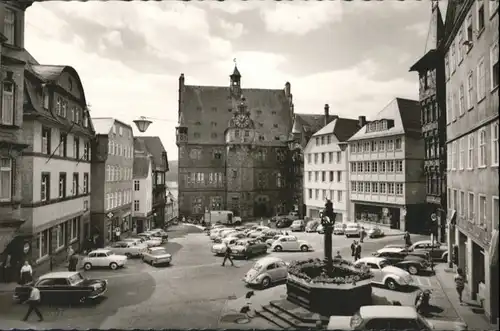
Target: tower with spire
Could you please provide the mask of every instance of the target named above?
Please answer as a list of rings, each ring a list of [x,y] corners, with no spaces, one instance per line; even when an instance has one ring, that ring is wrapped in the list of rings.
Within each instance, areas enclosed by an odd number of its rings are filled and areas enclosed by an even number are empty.
[[[237,100],[239,100],[241,95],[241,75],[237,67],[236,62],[234,68],[232,75],[231,73],[230,78],[230,85],[231,95]]]

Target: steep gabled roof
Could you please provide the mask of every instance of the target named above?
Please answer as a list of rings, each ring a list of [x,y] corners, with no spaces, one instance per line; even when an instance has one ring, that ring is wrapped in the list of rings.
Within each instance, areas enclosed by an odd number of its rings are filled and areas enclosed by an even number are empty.
[[[110,133],[116,119],[112,118],[92,118],[92,121],[96,135],[107,135]]]
[[[394,126],[386,130],[371,132],[367,132],[367,124],[363,127],[352,136],[348,141],[367,139],[384,136],[391,136],[400,134],[415,133],[421,133],[420,112],[420,105],[419,101],[400,98],[395,98],[375,116],[373,120],[377,120],[386,119],[394,121]]]
[[[295,115],[302,127],[303,132],[306,133],[314,134],[324,126],[325,115],[323,114],[304,114],[296,113]]]
[[[141,136],[134,138],[134,149],[137,145],[141,149],[145,149],[152,156],[155,170],[168,171],[168,159],[166,160],[167,164],[165,165],[163,160],[163,156],[168,154],[167,153],[162,143],[160,138],[156,136]],[[137,139],[137,143],[135,142]]]
[[[230,87],[212,86],[202,86],[184,85],[182,92],[182,101],[181,112],[183,116],[184,124],[188,129],[188,143],[199,144],[224,145],[225,141],[224,133],[236,109],[236,101],[231,96]],[[275,143],[275,137],[287,137],[292,126],[292,119],[290,105],[283,89],[252,89],[242,88],[242,94],[246,100],[247,108],[258,132],[266,137],[266,141]]]
[[[318,136],[326,134],[334,134],[339,142],[345,142],[359,130],[358,125],[359,121],[355,119],[339,118],[336,118],[321,129],[312,136]]]
[[[148,177],[150,170],[151,161],[151,157],[148,153],[148,155],[140,155],[134,154],[133,171],[133,179],[143,179]]]

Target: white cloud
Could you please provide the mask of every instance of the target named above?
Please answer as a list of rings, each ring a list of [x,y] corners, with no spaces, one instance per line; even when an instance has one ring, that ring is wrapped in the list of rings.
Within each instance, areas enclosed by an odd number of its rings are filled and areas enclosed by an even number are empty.
[[[114,31],[110,31],[107,35],[106,34],[103,38],[105,42],[114,47],[121,47],[123,46],[123,42],[121,33],[119,31],[113,30]]]
[[[304,2],[286,3],[278,2],[269,8],[262,8],[261,15],[266,25],[267,29],[271,32],[278,32],[301,35],[304,35],[309,32],[316,30],[326,24],[334,21],[338,21],[342,19],[342,7],[340,3],[335,1],[330,1],[326,2]]]
[[[219,22],[220,25],[227,37],[232,39],[236,39],[240,37],[241,37],[244,32],[244,29],[243,24],[239,23],[232,23],[222,19],[220,19]]]
[[[421,22],[405,27],[405,30],[408,30],[409,32],[413,32],[417,34],[419,36],[425,36],[428,34],[430,26],[429,22]]]
[[[209,8],[220,10],[232,14],[237,14],[241,12],[246,11],[254,10],[266,4],[265,3],[264,0],[247,1],[237,0],[227,0],[225,1],[210,1],[202,2],[199,6],[209,6]]]

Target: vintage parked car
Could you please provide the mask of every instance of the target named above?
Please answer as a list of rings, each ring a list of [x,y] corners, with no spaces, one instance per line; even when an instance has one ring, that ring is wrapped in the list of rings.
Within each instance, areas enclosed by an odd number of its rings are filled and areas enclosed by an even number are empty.
[[[219,237],[221,233],[221,232],[225,231],[234,230],[229,228],[223,227],[225,228],[220,228],[210,231],[209,236],[211,240],[213,240]]]
[[[113,243],[112,242],[111,246],[105,247],[105,249],[112,251],[114,254],[127,256],[128,258],[135,257],[140,257],[142,254],[147,248],[146,244],[140,243],[138,244],[134,242],[128,241],[121,241]]]
[[[230,236],[231,237],[224,238],[221,243],[217,243],[213,245],[212,246],[211,251],[216,255],[223,255],[226,251],[226,247],[227,245],[232,246],[240,239],[242,239],[243,238],[238,238]]]
[[[263,242],[252,239],[247,238],[245,239],[241,239],[237,240],[235,244],[231,248],[231,255],[237,257],[242,257],[248,259],[253,256],[257,256],[258,255],[267,253],[267,245]]]
[[[144,241],[148,247],[152,247],[161,246],[161,245],[163,242],[162,238],[154,237],[149,234],[145,233],[141,233],[137,235],[140,238],[144,239]]]
[[[305,231],[306,224],[304,220],[294,220],[290,227],[290,230],[293,232],[299,231],[300,232]]]
[[[271,284],[279,282],[287,279],[288,272],[287,268],[287,264],[282,259],[274,257],[264,257],[256,262],[250,270],[245,274],[243,281],[248,285],[259,285],[263,288],[268,288]]]
[[[129,237],[121,240],[121,241],[126,242],[131,242],[137,245],[143,245],[147,247],[146,241],[142,238],[138,237]]]
[[[431,319],[427,319],[420,315],[413,306],[375,305],[363,306],[352,316],[331,316],[326,330],[342,330],[365,331],[371,330],[375,331],[390,330],[416,330],[423,331],[440,330],[444,331],[467,330],[467,327],[459,326],[459,322]]]
[[[147,263],[149,263],[153,266],[159,265],[162,264],[168,265],[170,264],[172,260],[172,256],[168,253],[164,247],[152,247],[147,249],[147,251],[143,253],[142,260]]]
[[[276,228],[285,228],[290,227],[294,220],[289,218],[282,218],[278,220],[277,220],[275,224]]]
[[[367,232],[367,236],[370,238],[377,238],[384,237],[385,235],[385,234],[381,228],[377,227],[371,227]]]
[[[347,223],[344,231],[345,235],[347,238],[354,237],[360,237],[360,232],[361,228],[360,224],[356,223]]]
[[[262,231],[257,237],[254,237],[264,242],[267,242],[267,240],[272,238],[278,235],[282,234],[281,231],[274,229],[270,229]]]
[[[150,234],[154,237],[158,237],[164,239],[162,240],[167,241],[169,236],[167,232],[162,229],[158,228],[150,230],[149,231],[145,231],[145,233],[149,233]]]
[[[431,256],[433,260],[442,260],[446,261],[448,258],[448,249],[447,245],[435,241],[433,244],[431,240],[426,240],[422,241],[418,241],[408,248],[408,251],[412,253],[427,253]]]
[[[320,221],[318,220],[312,220],[307,223],[305,228],[305,232],[316,232],[317,230],[318,225],[319,227]]]
[[[247,233],[247,237],[251,238],[255,238],[259,236],[263,231],[271,229],[269,227],[265,226],[258,226],[253,230]]]
[[[52,272],[41,276],[33,285],[39,289],[42,303],[82,303],[88,300],[92,300],[104,295],[107,290],[107,280],[95,279],[90,279],[84,278],[80,272]],[[26,301],[29,297],[31,292],[31,288],[29,284],[16,287],[14,292],[13,299],[17,302],[21,303]]]
[[[219,237],[213,240],[214,244],[219,244],[223,242],[223,240],[229,237],[234,238],[241,239],[246,238],[246,235],[244,233],[240,232],[236,232],[236,233],[231,234],[228,236],[224,238],[221,238]]]
[[[383,248],[371,254],[376,257],[383,258],[389,261],[390,264],[399,268],[406,270],[413,275],[417,275],[423,271],[427,270],[430,265],[429,260],[425,256],[413,255],[409,254],[405,249],[393,248]]]
[[[279,238],[272,244],[271,249],[278,252],[283,251],[301,251],[306,252],[314,249],[313,248],[312,245],[307,242],[303,240],[299,240],[296,236],[284,235]]]
[[[127,261],[127,257],[126,256],[114,254],[111,250],[107,249],[99,249],[97,250],[91,251],[88,255],[84,257],[82,262],[84,270],[89,270],[95,267],[108,267],[113,270],[115,270],[120,267],[124,267]]]
[[[273,243],[281,237],[284,235],[282,234],[277,234],[279,235],[275,235],[274,237],[267,240],[265,242],[268,247],[271,247]]]
[[[344,235],[345,233],[346,224],[344,223],[338,223],[334,224],[333,234],[336,235]]]
[[[413,279],[410,274],[406,271],[397,267],[392,266],[390,262],[382,258],[374,257],[366,257],[360,259],[355,262],[355,265],[359,267],[363,266],[368,267],[373,274],[372,283],[384,285],[391,290],[395,290],[401,287],[405,287],[409,286],[413,284]]]
[[[233,235],[235,235],[240,232],[233,229],[229,229],[231,230],[225,230],[220,232],[218,236],[214,239],[214,241],[218,239],[223,239]]]

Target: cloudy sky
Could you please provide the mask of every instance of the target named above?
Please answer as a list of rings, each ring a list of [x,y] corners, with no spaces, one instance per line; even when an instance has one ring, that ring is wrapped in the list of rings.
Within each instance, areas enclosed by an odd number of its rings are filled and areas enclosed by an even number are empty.
[[[140,115],[167,120],[154,122],[146,134],[160,136],[169,154],[169,159],[177,159],[177,149],[175,145],[175,130],[177,115],[178,78],[181,72],[186,75],[186,84],[199,85],[228,85],[235,57],[242,76],[242,86],[258,88],[282,88],[287,80],[291,83],[296,113],[322,113],[324,103],[330,104],[330,112],[343,116],[374,115],[395,96],[417,98],[417,74],[408,72],[408,68],[424,53],[431,10],[429,1],[283,2],[260,1],[198,2],[50,2],[31,5],[26,14],[26,48],[42,64],[66,64],[74,67],[80,74],[93,117],[114,117],[129,123]]]

